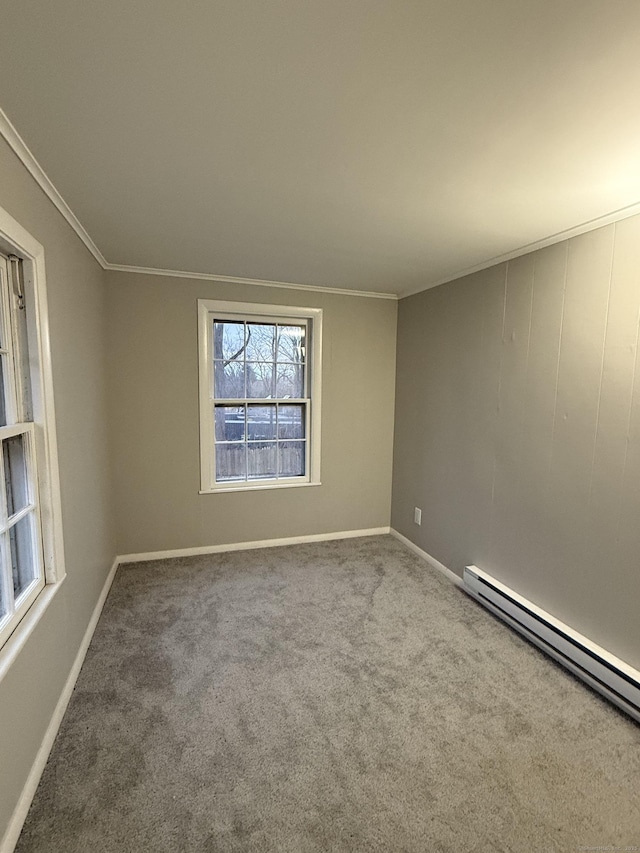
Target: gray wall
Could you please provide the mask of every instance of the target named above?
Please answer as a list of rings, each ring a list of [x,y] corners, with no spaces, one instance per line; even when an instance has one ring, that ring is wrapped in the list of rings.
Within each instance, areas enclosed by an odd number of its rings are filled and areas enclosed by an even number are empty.
[[[389,526],[390,508],[395,364],[396,301],[267,287],[238,285],[140,274],[107,273],[111,415],[119,553],[126,554]],[[199,495],[199,460],[197,298],[290,304],[323,308],[322,447],[321,486],[303,488]]]
[[[70,670],[116,551],[110,504],[110,479],[108,468],[106,389],[104,363],[104,272],[4,142],[0,138],[0,204],[44,246],[48,291],[67,577],[56,597],[5,678],[0,683],[0,755],[3,759],[0,774],[0,839],[5,831]]]
[[[640,301],[640,217],[634,217],[400,301],[399,312],[392,525],[424,550],[460,574],[464,565],[473,562],[635,667],[640,667],[640,570],[640,374],[638,340]],[[413,524],[413,506],[423,508],[422,527]]]

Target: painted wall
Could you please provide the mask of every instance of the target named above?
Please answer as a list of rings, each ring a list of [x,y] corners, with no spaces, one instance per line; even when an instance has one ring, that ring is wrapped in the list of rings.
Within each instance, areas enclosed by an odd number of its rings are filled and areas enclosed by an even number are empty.
[[[391,300],[116,272],[107,274],[111,421],[119,552],[126,554],[389,526],[390,508],[395,362],[396,302]],[[288,304],[323,308],[322,444],[321,485],[303,488],[199,495],[199,464],[197,298]]]
[[[0,684],[0,839],[4,834],[66,680],[116,551],[110,501],[110,478],[108,465],[106,392],[104,362],[105,317],[103,271],[5,143],[0,138],[0,205],[44,246],[47,277],[67,578],[24,648]]]
[[[401,301],[399,307],[396,415],[392,526],[457,573],[473,562],[635,667],[640,667],[640,570],[640,380],[638,336],[640,305],[640,217],[633,217]],[[423,508],[422,527],[413,524],[414,505]]]

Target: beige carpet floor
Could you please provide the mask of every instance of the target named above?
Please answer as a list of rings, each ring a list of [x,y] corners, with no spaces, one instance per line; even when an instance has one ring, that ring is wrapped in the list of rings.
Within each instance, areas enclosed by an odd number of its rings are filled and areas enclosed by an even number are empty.
[[[640,849],[640,727],[504,626],[443,577],[388,536],[145,563],[120,568],[16,850],[22,853],[121,853],[125,851],[261,851],[287,853],[326,851],[463,851],[564,851]]]

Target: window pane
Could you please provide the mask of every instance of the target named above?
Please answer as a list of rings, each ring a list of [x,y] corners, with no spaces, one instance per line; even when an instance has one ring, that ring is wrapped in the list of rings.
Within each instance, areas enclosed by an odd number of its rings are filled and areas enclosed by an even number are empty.
[[[218,359],[228,361],[237,359],[242,360],[244,356],[245,328],[244,322],[230,321],[218,321],[214,323],[214,359]]]
[[[0,619],[2,619],[7,613],[9,609],[9,602],[5,600],[5,587],[3,579],[9,576],[5,574],[6,570],[4,555],[4,537],[8,534],[4,534],[0,538]]]
[[[274,363],[247,363],[246,367],[247,375],[247,398],[272,398],[274,395]]]
[[[214,397],[218,399],[229,398],[245,398],[244,377],[244,363],[241,361],[233,361],[229,363],[217,360],[214,364]]]
[[[16,420],[24,422],[33,420],[31,379],[26,314],[26,310],[19,310],[14,313],[16,339],[19,344],[18,351],[21,355],[17,360],[17,377],[19,388],[19,404],[21,409]]]
[[[215,437],[216,441],[243,441],[245,438],[245,406],[215,406]]]
[[[278,399],[289,398],[300,398],[304,397],[304,366],[301,364],[277,364],[276,396]]]
[[[215,448],[216,468],[216,482],[246,479],[246,443],[231,443],[229,444],[217,444]]]
[[[277,353],[277,362],[292,362],[299,363],[304,361],[305,326],[278,326]]]
[[[246,360],[251,361],[267,362],[275,360],[275,332],[276,328],[275,324],[269,324],[247,323],[247,339]]]
[[[14,595],[16,599],[22,594],[36,577],[38,572],[37,561],[34,553],[32,532],[33,528],[34,514],[30,513],[11,528],[9,532],[13,580]]]
[[[277,446],[276,442],[257,442],[248,444],[248,479],[269,478],[276,478],[277,453]]]
[[[258,406],[252,405],[248,406],[247,417],[247,427],[249,440],[274,440],[276,437],[276,404],[268,406]]]
[[[280,405],[278,408],[278,438],[283,439],[299,439],[304,438],[305,416],[303,405]]]
[[[10,516],[25,508],[29,503],[25,449],[25,436],[19,435],[4,440],[2,446],[4,461],[5,484],[7,503],[7,512]]]
[[[305,472],[305,441],[288,441],[279,443],[279,477],[289,477],[304,476]]]
[[[6,401],[6,394],[8,389],[7,384],[5,381],[5,374],[8,367],[8,362],[6,354],[5,355],[0,356],[0,426],[3,426],[7,424]]]

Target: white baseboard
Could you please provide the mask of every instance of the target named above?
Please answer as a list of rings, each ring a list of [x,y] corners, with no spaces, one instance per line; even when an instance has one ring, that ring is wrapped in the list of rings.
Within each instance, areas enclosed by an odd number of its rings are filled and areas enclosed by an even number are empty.
[[[69,674],[23,789],[0,846],[0,853],[12,853],[16,845],[60,726],[66,710],[88,649],[120,561],[116,557],[110,569],[86,630]]]
[[[458,587],[462,588],[463,584],[462,578],[456,574],[443,564],[427,553],[406,537],[398,532],[394,528],[390,528],[390,534],[396,538],[412,551],[430,564],[436,569],[443,574]]]
[[[124,555],[116,557],[111,567],[83,638],[79,649],[23,789],[0,846],[0,853],[10,853],[14,850],[66,710],[88,649],[118,567],[121,563],[138,562],[157,559],[262,548],[387,534],[395,532],[388,527],[353,530],[256,541]]]
[[[203,555],[217,553],[275,547],[298,544],[388,534],[392,532],[389,527],[380,527],[378,528],[364,529],[305,535],[292,537],[197,547],[121,555],[117,559],[118,563],[131,563],[179,557]]]

